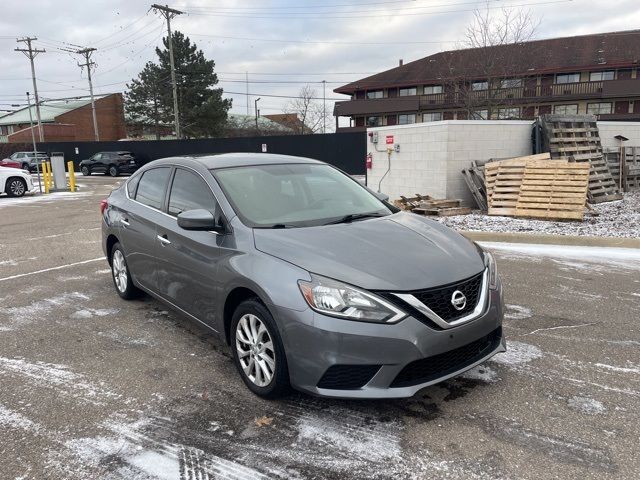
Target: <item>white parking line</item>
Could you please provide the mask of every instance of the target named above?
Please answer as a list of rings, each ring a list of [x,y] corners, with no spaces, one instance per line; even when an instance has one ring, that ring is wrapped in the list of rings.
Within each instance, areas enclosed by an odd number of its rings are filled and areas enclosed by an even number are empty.
[[[75,266],[94,262],[98,261],[105,260],[105,257],[100,257],[92,259],[78,262],[72,263],[40,270],[32,272],[13,275],[8,277],[0,278],[0,282],[11,280],[23,277],[51,271],[59,270]]]

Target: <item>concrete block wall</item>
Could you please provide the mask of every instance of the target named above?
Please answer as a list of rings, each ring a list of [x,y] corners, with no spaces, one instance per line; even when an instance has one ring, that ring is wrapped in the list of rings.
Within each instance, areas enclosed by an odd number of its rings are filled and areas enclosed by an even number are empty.
[[[483,160],[491,158],[524,155],[531,153],[531,121],[470,121],[462,120],[421,123],[408,125],[371,128],[367,132],[377,132],[379,141],[377,145],[372,144],[367,135],[367,151],[373,155],[373,168],[367,172],[368,187],[378,191],[378,185],[388,166],[385,138],[389,135],[394,136],[394,143],[400,146],[400,151],[391,153],[391,170],[382,182],[380,189],[394,199],[404,196],[412,196],[416,193],[427,194],[439,198],[461,198],[466,204],[474,205],[470,194],[461,173],[462,168],[466,168],[472,160]]]
[[[508,158],[532,154],[532,121],[486,121],[454,120],[372,128],[368,132],[378,132],[378,145],[373,145],[367,135],[367,152],[373,155],[373,168],[367,171],[367,185],[373,190],[378,190],[378,185],[388,166],[385,138],[389,135],[394,136],[394,143],[400,145],[400,151],[391,153],[391,170],[382,182],[380,190],[394,199],[404,196],[412,196],[416,193],[427,194],[439,198],[462,199],[466,205],[476,207],[460,170],[469,167],[471,160],[486,160],[492,158]],[[626,146],[640,146],[640,122],[598,122],[603,147],[620,146],[614,136],[620,134],[629,138]]]

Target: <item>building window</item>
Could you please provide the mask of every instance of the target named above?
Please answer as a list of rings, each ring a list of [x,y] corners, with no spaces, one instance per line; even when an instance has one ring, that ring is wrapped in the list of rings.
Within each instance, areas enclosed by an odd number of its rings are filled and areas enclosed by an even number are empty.
[[[428,113],[423,113],[423,122],[441,121],[442,119],[442,112],[432,112]]]
[[[587,106],[587,113],[596,115],[599,114],[612,114],[612,103],[608,102],[604,102],[602,103],[589,103]]]
[[[472,111],[470,115],[470,119],[475,120],[487,120],[488,118],[488,110],[484,109],[485,110],[480,110]]]
[[[515,107],[511,108],[499,108],[498,111],[498,119],[519,119],[520,117],[520,108],[518,107]]]
[[[522,79],[520,78],[508,78],[506,79],[502,79],[500,82],[500,88],[504,89],[511,88],[517,88],[522,87],[523,83]]]
[[[434,94],[439,94],[443,92],[443,88],[442,85],[430,85],[424,87],[424,93],[425,95]]]
[[[415,87],[410,87],[406,88],[400,88],[399,91],[399,96],[412,96],[417,94],[417,88]]]
[[[381,125],[381,117],[377,116],[370,116],[368,117],[367,118],[367,127],[377,127]]]
[[[554,114],[565,115],[577,115],[578,113],[578,105],[576,104],[570,104],[568,105],[555,105],[553,110]]]
[[[367,99],[376,99],[383,98],[383,90],[377,90],[373,91],[367,91],[366,95],[367,97]]]
[[[477,81],[471,83],[472,90],[477,91],[487,90],[488,88],[488,82],[486,81]]]
[[[615,76],[615,71],[611,70],[613,71],[590,72],[590,81],[614,80]]]
[[[414,114],[400,114],[402,115],[398,115],[398,124],[401,125],[407,124],[411,124],[415,123],[416,119],[416,115]]]
[[[580,73],[568,73],[566,74],[560,74],[556,75],[556,79],[555,83],[558,84],[576,83],[580,81]]]

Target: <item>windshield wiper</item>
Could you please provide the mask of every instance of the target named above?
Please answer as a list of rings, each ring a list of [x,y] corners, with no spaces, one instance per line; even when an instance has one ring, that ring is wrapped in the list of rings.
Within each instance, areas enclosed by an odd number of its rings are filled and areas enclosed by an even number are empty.
[[[281,223],[277,223],[272,225],[255,227],[255,228],[266,229],[281,229],[292,228],[296,228],[296,226],[294,225]]]
[[[363,213],[349,214],[342,217],[338,219],[324,224],[325,225],[329,225],[343,223],[349,223],[355,220],[363,219],[368,218],[372,218],[385,216],[386,215],[375,212],[369,212],[367,213]]]

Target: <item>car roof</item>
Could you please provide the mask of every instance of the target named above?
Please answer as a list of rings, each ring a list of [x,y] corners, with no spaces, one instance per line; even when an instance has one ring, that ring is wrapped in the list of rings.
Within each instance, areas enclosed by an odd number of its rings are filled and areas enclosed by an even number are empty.
[[[181,161],[193,161],[199,163],[208,169],[216,169],[242,166],[263,165],[286,164],[323,164],[324,162],[310,158],[277,154],[251,153],[226,153],[224,154],[211,154],[180,156],[171,157],[158,160],[155,162],[162,163],[178,163]]]

